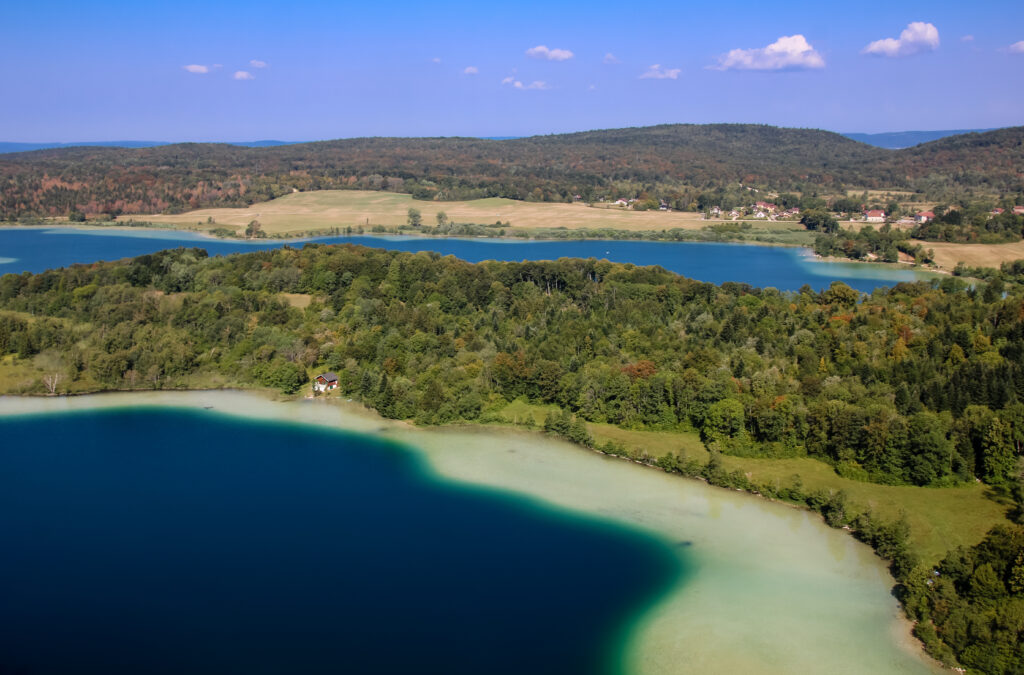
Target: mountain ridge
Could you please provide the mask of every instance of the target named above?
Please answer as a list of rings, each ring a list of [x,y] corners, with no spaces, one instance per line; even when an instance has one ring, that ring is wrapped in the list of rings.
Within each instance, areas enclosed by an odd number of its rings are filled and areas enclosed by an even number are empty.
[[[699,193],[740,184],[779,191],[839,194],[848,189],[918,191],[938,195],[1024,192],[1024,126],[952,136],[899,151],[873,147],[834,132],[742,124],[683,125],[679,124],[589,131],[501,140],[460,137],[430,138],[359,138],[259,147],[203,143],[183,143],[130,149],[90,146],[51,149],[0,155],[0,220],[30,215],[66,215],[75,210],[93,213],[147,213],[185,210],[207,206],[244,206],[295,191],[359,187],[412,193],[415,198],[444,200],[501,197],[537,201],[589,200],[613,194],[657,196],[687,203]]]

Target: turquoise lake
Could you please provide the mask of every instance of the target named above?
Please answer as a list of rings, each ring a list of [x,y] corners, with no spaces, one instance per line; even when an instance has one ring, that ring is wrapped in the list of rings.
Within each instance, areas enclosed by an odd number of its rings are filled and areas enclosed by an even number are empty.
[[[713,283],[736,282],[794,292],[807,284],[816,291],[828,287],[832,280],[840,280],[859,290],[869,292],[878,287],[919,280],[934,276],[899,265],[876,265],[818,261],[808,249],[737,244],[592,240],[582,241],[524,241],[509,239],[418,238],[402,236],[381,237],[369,236],[327,237],[307,240],[259,242],[215,240],[192,233],[169,231],[84,230],[71,228],[0,228],[0,274],[41,271],[73,264],[125,258],[181,246],[205,248],[212,256],[299,245],[309,241],[320,243],[347,243],[404,251],[432,251],[473,262],[488,260],[518,261],[556,259],[562,257],[595,258],[644,266],[656,265],[690,278]]]
[[[400,444],[365,436],[288,423],[270,423],[183,409],[108,410],[0,417],[0,542],[0,673],[247,673],[617,673],[628,622],[685,573],[678,555],[656,539],[594,519],[571,516],[487,490],[439,482]]]

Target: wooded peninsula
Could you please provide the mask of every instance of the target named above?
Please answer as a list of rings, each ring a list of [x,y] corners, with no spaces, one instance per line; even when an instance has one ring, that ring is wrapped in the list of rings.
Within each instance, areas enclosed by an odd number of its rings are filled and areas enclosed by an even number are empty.
[[[901,599],[928,651],[946,663],[992,673],[1016,673],[1024,659],[1024,528],[1024,495],[1021,468],[1024,437],[1024,287],[1001,276],[971,287],[953,276],[934,283],[902,284],[865,296],[838,282],[819,294],[808,287],[794,294],[730,283],[715,287],[661,270],[595,260],[470,264],[454,258],[343,246],[308,246],[213,258],[200,249],[178,249],[121,261],[0,277],[0,389],[7,394],[54,394],[112,390],[221,387],[272,388],[289,395],[307,390],[314,374],[335,372],[341,392],[389,417],[430,424],[506,422],[497,412],[513,403],[546,409],[543,429],[612,454],[625,455],[663,469],[813,508],[833,527],[846,527],[891,562]],[[835,476],[863,483],[933,490],[984,483],[1009,520],[967,538],[976,545],[945,551],[935,559],[917,550],[907,521],[882,517],[838,490],[806,488],[800,478],[759,482],[724,462],[809,458],[828,464]],[[594,438],[594,424],[629,430],[697,433],[709,455],[702,463],[675,451],[655,455]]]

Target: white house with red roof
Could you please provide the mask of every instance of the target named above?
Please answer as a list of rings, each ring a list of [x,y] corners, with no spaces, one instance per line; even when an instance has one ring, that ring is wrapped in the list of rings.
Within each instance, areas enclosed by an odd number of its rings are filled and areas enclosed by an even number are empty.
[[[915,220],[917,223],[922,224],[929,222],[934,219],[935,215],[932,211],[925,211],[919,212],[915,215]]]
[[[1014,206],[1013,209],[1013,214],[1016,215],[1024,215],[1024,206]]]
[[[869,210],[864,212],[864,217],[867,222],[884,222],[886,216],[884,210]]]

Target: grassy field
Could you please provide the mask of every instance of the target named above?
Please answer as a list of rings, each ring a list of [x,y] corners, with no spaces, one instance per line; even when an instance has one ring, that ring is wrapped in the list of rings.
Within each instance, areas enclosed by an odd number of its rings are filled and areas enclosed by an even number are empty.
[[[224,208],[202,209],[175,215],[144,215],[122,216],[118,221],[141,221],[207,230],[223,227],[234,229],[239,235],[252,220],[258,220],[266,233],[273,235],[360,226],[368,230],[373,224],[391,227],[406,225],[409,207],[420,210],[424,225],[434,226],[438,212],[444,212],[451,222],[486,225],[498,222],[515,229],[565,228],[570,229],[609,229],[642,232],[677,228],[699,230],[705,226],[733,222],[722,220],[703,221],[699,213],[651,211],[633,211],[609,205],[588,206],[581,203],[533,203],[500,198],[455,202],[414,201],[410,195],[375,191],[326,190],[295,193],[246,208]],[[805,230],[799,223],[751,221],[753,231],[786,229]]]
[[[940,267],[951,270],[960,262],[970,267],[997,267],[1004,262],[1024,259],[1024,241],[1002,244],[966,244],[920,241],[915,240],[914,243],[921,244],[924,248],[933,250],[935,261]]]
[[[792,484],[794,475],[799,475],[806,490],[844,490],[855,507],[869,509],[887,519],[895,519],[904,514],[911,529],[911,540],[916,552],[926,561],[937,561],[953,548],[977,544],[992,526],[1006,522],[1007,506],[988,497],[988,486],[978,483],[948,488],[931,488],[908,486],[888,486],[852,480],[838,476],[828,464],[811,458],[771,459],[742,458],[725,456],[722,461],[726,470],[741,470],[753,481],[784,486]],[[697,433],[629,430],[606,424],[588,424],[589,431],[599,445],[612,440],[634,451],[645,451],[653,457],[674,454],[704,462],[708,454]],[[510,423],[521,423],[530,415],[539,427],[548,412],[557,409],[553,406],[538,406],[516,401],[501,410],[498,416]]]

